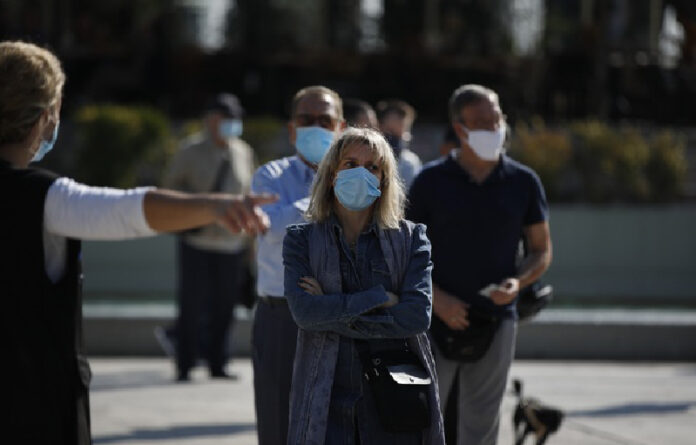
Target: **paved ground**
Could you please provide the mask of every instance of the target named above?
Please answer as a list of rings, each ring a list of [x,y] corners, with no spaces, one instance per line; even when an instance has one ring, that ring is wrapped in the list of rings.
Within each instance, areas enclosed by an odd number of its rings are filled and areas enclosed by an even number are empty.
[[[638,445],[684,445],[696,443],[696,363],[668,364],[517,361],[510,375],[524,380],[526,393],[565,410],[567,415],[561,430],[546,443],[570,445],[608,445],[615,444]],[[167,359],[93,359],[92,419],[95,444],[126,444],[133,445],[178,444],[217,445],[256,444],[251,367],[249,359],[236,360],[230,369],[241,377],[237,382],[209,380],[203,371],[194,374],[191,384],[172,383],[173,369]],[[511,414],[515,401],[511,395],[504,402],[500,444],[512,445]]]

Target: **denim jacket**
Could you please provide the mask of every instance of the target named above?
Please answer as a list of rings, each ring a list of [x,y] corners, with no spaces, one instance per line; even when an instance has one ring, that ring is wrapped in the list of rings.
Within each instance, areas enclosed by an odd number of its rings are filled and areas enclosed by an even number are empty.
[[[342,294],[339,249],[330,222],[326,222],[288,226],[283,248],[285,271],[285,293],[293,316],[299,327],[291,393],[288,444],[323,444],[326,435],[329,406],[341,335],[361,339],[384,338],[407,338],[410,348],[421,360],[433,382],[430,389],[431,425],[423,434],[423,444],[444,444],[444,438],[435,367],[426,331],[430,324],[432,296],[430,246],[425,235],[425,226],[402,221],[399,229],[377,229],[380,246],[392,280],[392,287],[400,297],[400,303],[386,310],[373,311],[388,300],[384,286],[380,285],[352,294]],[[325,295],[313,296],[303,291],[296,283],[301,276],[313,276],[320,284]],[[410,269],[411,259],[417,255],[427,255],[426,265]]]

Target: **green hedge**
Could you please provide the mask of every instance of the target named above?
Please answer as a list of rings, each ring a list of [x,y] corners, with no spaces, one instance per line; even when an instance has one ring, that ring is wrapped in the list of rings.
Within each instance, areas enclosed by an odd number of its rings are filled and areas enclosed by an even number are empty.
[[[683,197],[686,175],[685,141],[669,130],[649,133],[636,127],[624,126],[615,128],[596,121],[586,121],[574,122],[563,128],[548,128],[540,118],[528,123],[521,123],[516,126],[511,143],[510,154],[538,172],[551,201],[604,203],[615,202],[669,202]]]
[[[252,118],[248,118],[244,120],[244,131],[242,138],[252,146],[256,154],[257,162],[261,165],[279,157],[279,153],[275,150],[277,144],[280,143],[281,147],[288,147],[287,138],[278,138],[286,133],[283,132],[286,125],[286,121],[270,116],[260,116]]]
[[[75,115],[77,145],[76,150],[75,173],[76,178],[88,184],[119,187],[132,187],[137,185],[158,183],[161,174],[174,149],[174,143],[168,118],[158,110],[146,107],[134,107],[115,105],[87,105],[78,110]]]
[[[597,121],[576,121],[562,127],[549,127],[538,117],[529,122],[518,123],[513,132],[509,154],[536,170],[544,184],[550,201],[603,203],[618,202],[669,202],[683,197],[687,167],[684,138],[668,130],[650,132],[631,126],[612,127]],[[78,110],[74,117],[76,128],[76,149],[73,175],[79,180],[88,184],[121,187],[131,187],[144,184],[158,184],[163,170],[175,151],[175,139],[167,116],[153,108],[112,105],[88,105]],[[273,147],[278,143],[285,122],[271,117],[245,118],[243,138],[254,147],[259,163],[263,163],[278,156]],[[191,121],[178,131],[184,135],[201,128],[200,122]]]

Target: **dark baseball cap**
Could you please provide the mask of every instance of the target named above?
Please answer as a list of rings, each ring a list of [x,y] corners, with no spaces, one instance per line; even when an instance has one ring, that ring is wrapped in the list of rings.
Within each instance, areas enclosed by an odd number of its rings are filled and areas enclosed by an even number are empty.
[[[243,117],[244,113],[244,110],[239,100],[235,95],[228,93],[221,93],[214,96],[210,101],[206,110],[208,112],[218,112],[227,117],[239,119]]]

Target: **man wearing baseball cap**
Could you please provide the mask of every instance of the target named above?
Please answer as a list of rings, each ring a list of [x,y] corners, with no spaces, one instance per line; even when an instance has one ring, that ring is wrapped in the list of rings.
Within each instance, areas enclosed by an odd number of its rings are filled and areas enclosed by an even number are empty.
[[[206,360],[210,376],[216,378],[235,377],[226,372],[227,355],[226,340],[233,321],[233,307],[241,292],[251,239],[247,236],[230,234],[217,225],[210,225],[198,230],[181,233],[178,245],[178,317],[174,331],[177,375],[177,380],[184,382],[190,380],[190,372],[199,357]],[[204,119],[204,130],[187,141],[173,159],[164,180],[165,187],[183,191],[203,193],[214,192],[241,193],[249,191],[254,170],[254,156],[251,147],[240,138],[243,130],[242,118],[244,111],[237,97],[228,93],[220,93],[211,98],[206,107]]]

